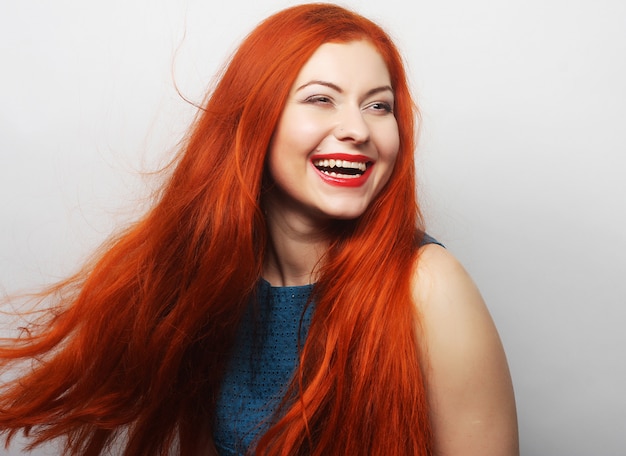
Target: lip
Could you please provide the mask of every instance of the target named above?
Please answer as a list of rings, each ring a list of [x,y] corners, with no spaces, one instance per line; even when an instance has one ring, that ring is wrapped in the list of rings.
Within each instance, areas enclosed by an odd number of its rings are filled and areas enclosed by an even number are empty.
[[[336,153],[329,153],[325,154],[316,154],[311,157],[311,161],[322,159],[335,159],[357,162],[375,163],[373,159],[364,155],[358,154]]]
[[[325,182],[328,184],[341,187],[361,187],[368,179],[375,162],[369,157],[358,154],[330,153],[328,154],[317,154],[311,157],[311,165],[315,171],[321,178]],[[327,159],[342,160],[356,162],[369,163],[364,173],[358,177],[352,178],[343,178],[336,176],[331,176],[320,171],[313,163],[315,160],[319,160],[322,159]]]

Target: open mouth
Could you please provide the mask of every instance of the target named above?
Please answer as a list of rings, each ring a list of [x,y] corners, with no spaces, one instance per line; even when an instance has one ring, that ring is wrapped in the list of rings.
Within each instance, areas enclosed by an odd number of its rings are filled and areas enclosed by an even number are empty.
[[[321,172],[329,176],[346,179],[354,179],[360,177],[365,173],[367,169],[373,163],[369,162],[352,161],[337,159],[317,159],[313,161],[313,165]]]

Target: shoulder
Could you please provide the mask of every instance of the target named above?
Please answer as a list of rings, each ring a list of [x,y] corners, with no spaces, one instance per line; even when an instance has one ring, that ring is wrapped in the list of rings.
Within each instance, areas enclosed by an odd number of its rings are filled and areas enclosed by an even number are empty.
[[[419,248],[413,279],[413,293],[419,312],[436,315],[454,310],[465,312],[472,310],[486,313],[486,307],[477,287],[461,263],[446,249],[439,244],[429,243]]]
[[[424,368],[431,407],[431,415],[438,454],[444,455],[453,454],[475,455],[484,454],[509,456],[518,454],[516,411],[511,380],[505,355],[495,326],[483,299],[473,280],[458,260],[447,250],[437,244],[427,244],[419,249],[413,281],[413,295],[419,318],[418,339],[422,347]]]

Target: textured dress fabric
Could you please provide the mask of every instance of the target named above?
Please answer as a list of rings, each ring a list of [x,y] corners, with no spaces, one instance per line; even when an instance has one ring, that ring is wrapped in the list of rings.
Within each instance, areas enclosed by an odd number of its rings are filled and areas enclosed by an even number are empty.
[[[253,301],[249,305],[238,332],[237,339],[222,385],[217,402],[213,437],[219,456],[243,456],[254,444],[256,439],[268,430],[271,424],[270,420],[285,394],[299,361],[299,348],[303,346],[311,320],[314,306],[309,300],[314,285],[287,287],[272,287],[265,279],[258,283],[255,306]],[[421,244],[439,243],[427,234]]]
[[[249,305],[240,328],[235,345],[217,402],[214,441],[220,456],[235,456],[244,455],[257,436],[261,435],[270,427],[268,421],[284,395],[297,365],[299,348],[303,345],[312,315],[312,306],[307,304],[314,285],[287,287],[273,287],[262,279],[257,288],[257,306]]]

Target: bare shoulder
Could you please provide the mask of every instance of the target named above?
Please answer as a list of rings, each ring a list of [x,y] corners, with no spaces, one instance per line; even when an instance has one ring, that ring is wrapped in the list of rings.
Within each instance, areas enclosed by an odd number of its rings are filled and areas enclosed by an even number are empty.
[[[511,456],[519,454],[515,403],[512,385],[506,358],[498,333],[485,303],[477,287],[465,269],[453,255],[441,246],[430,244],[420,248],[413,284],[414,297],[419,317],[418,335],[425,358],[424,368],[431,405],[431,416],[434,430],[437,455],[478,455]]]

